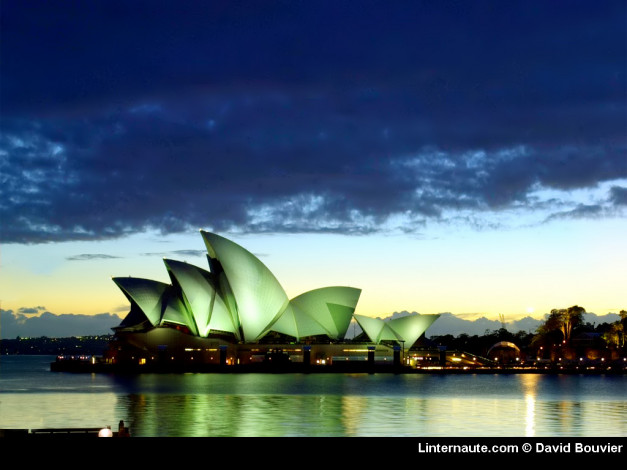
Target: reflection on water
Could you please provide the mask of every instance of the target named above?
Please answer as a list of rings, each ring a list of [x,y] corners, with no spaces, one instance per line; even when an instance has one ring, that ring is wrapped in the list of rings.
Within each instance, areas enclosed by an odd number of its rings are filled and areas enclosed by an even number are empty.
[[[112,393],[47,393],[43,395],[35,395],[20,393],[0,393],[0,428],[36,429],[40,428],[73,427],[103,427],[107,425],[117,424],[119,420],[116,413],[116,409],[118,397]]]
[[[492,436],[627,436],[627,379],[623,376],[556,376],[531,374],[507,375],[275,374],[154,374],[126,377],[103,375],[50,373],[44,360],[29,369],[12,364],[0,366],[0,428],[80,427],[115,426],[122,418],[136,436]]]
[[[535,421],[536,417],[535,413],[536,391],[538,387],[539,376],[535,374],[528,374],[520,376],[520,382],[524,391],[525,405],[525,430],[524,437],[531,437],[535,436]]]
[[[544,376],[535,374],[501,376],[357,375],[231,375],[191,374],[187,375],[145,375],[125,381],[124,387],[133,393],[120,396],[117,405],[120,414],[124,414],[136,434],[154,436],[468,436],[530,436],[627,435],[627,405],[624,399],[626,382],[623,377]]]
[[[158,436],[311,436],[467,436],[471,435],[492,436],[534,436],[627,435],[626,403],[616,402],[602,402],[568,403],[551,401],[539,402],[509,398],[442,398],[342,396],[332,395],[202,395],[130,395],[119,399],[116,405],[119,415],[126,414],[135,435]]]

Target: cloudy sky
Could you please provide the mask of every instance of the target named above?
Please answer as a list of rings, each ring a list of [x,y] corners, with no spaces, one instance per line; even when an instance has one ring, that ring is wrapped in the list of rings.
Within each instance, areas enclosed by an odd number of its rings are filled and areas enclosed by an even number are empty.
[[[6,311],[43,308],[56,314],[126,313],[128,304],[109,276],[130,275],[168,281],[161,257],[168,256],[206,267],[199,227],[228,236],[261,257],[291,296],[324,285],[350,285],[364,289],[357,313],[382,317],[397,311],[518,316],[578,304],[600,315],[626,308],[627,102],[627,14],[625,1],[272,1],[268,2],[108,1],[3,1],[1,9],[0,126],[0,306]]]

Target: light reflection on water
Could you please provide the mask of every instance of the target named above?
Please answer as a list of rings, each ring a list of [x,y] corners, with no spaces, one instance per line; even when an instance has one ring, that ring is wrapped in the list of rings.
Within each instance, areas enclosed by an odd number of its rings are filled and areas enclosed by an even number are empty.
[[[487,398],[440,398],[343,396],[329,395],[202,395],[136,395],[120,397],[116,405],[120,414],[128,413],[134,433],[149,436],[311,436],[508,436],[627,436],[626,407],[624,403],[606,402],[567,403],[552,401],[531,403],[533,420],[530,420],[529,402],[525,400]]]
[[[122,418],[135,436],[312,436],[627,436],[627,379],[623,376],[481,375],[303,374],[153,374],[127,377],[102,374],[69,374],[48,372],[49,359],[22,361],[21,365],[2,358],[0,365],[0,428],[83,427],[114,426]]]

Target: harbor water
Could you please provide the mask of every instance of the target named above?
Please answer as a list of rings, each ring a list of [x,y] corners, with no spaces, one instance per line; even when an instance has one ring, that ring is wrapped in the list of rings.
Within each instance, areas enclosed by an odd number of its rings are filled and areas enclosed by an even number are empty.
[[[596,437],[627,436],[627,377],[623,375],[471,374],[457,375],[436,374],[159,374],[125,375],[50,372],[51,356],[1,356],[0,361],[0,429],[21,429],[116,426],[121,419],[130,428],[132,436],[149,437],[368,437],[478,436],[547,437]]]

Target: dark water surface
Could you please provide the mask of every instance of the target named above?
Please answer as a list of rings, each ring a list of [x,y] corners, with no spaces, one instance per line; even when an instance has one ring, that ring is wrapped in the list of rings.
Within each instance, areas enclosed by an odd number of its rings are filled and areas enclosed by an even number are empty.
[[[50,372],[49,365],[55,358],[48,356],[1,356],[0,361],[0,428],[98,427],[108,425],[114,427],[123,419],[134,436],[225,436],[229,437],[298,436],[352,437],[371,436],[519,436],[532,437],[555,436],[585,437],[627,436],[627,380],[626,376],[511,374],[486,375],[366,374],[147,374],[134,376],[60,373]]]

